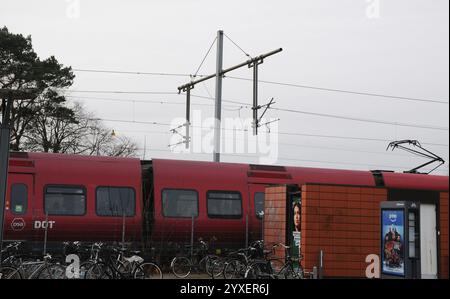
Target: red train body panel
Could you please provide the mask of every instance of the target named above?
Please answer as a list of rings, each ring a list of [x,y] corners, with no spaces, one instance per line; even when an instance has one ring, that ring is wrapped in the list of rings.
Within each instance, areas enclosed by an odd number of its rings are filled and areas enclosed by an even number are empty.
[[[96,188],[100,186],[124,186],[133,188],[136,192],[136,213],[134,217],[126,217],[125,223],[126,235],[129,239],[140,239],[142,228],[142,201],[140,161],[136,159],[108,158],[89,157],[70,155],[29,153],[17,156],[13,154],[10,160],[6,206],[5,233],[6,239],[16,240],[44,241],[45,226],[48,225],[47,232],[48,241],[75,240],[91,241],[100,240],[110,241],[120,239],[122,234],[123,217],[104,217],[96,215],[95,198]],[[44,210],[44,193],[47,186],[83,187],[85,192],[85,211],[82,215],[72,216],[62,216],[50,215],[46,217]],[[11,193],[13,184],[25,184],[27,191],[27,203],[18,214],[11,205]]]
[[[91,157],[70,155],[35,153],[13,153],[10,157],[5,225],[6,240],[32,240],[41,243],[44,239],[45,226],[47,226],[48,241],[120,241],[124,237],[127,241],[152,243],[181,242],[190,242],[192,227],[195,238],[216,236],[222,243],[237,243],[241,245],[246,241],[256,240],[261,237],[261,221],[258,217],[258,199],[268,185],[317,183],[359,186],[378,186],[373,172],[296,167],[290,167],[155,159],[151,162],[130,158]],[[381,172],[385,188],[441,191],[448,192],[448,177]],[[81,215],[46,215],[44,206],[60,195],[61,190],[76,198],[79,204],[76,209]],[[99,215],[99,211],[104,211],[104,204],[114,202],[114,196],[133,196],[134,189],[134,205],[121,208],[127,216],[111,216],[116,210],[111,208],[111,215]],[[241,199],[227,209],[235,213],[230,218],[209,214],[221,198]],[[183,208],[197,200],[197,209],[193,222],[191,217],[172,217],[170,202],[175,193],[181,205],[174,207],[181,216],[185,212]]]

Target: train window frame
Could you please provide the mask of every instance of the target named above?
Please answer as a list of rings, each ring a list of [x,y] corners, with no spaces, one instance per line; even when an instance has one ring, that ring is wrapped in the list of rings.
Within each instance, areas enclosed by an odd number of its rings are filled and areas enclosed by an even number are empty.
[[[256,198],[257,194],[262,194],[264,196],[263,199],[263,211],[264,213],[265,205],[265,192],[254,192],[253,201],[254,206],[255,216],[257,219],[262,221],[264,217],[265,216],[259,216],[256,210]]]
[[[113,218],[123,218],[123,215],[119,216],[103,215],[98,214],[97,202],[98,198],[97,193],[99,188],[107,188],[126,189],[130,189],[133,191],[134,199],[134,208],[133,215],[126,216],[126,218],[132,218],[136,217],[137,211],[136,213],[137,207],[137,195],[136,191],[134,187],[126,186],[97,186],[95,190],[95,210],[96,216],[100,217]]]
[[[28,211],[28,206],[29,194],[28,185],[25,183],[13,183],[12,185],[11,183],[10,194],[10,210],[11,214],[16,215],[26,215]],[[14,191],[13,193],[13,188],[16,186],[25,186],[26,194],[26,198],[23,206],[23,210],[21,212],[17,212],[15,211],[15,207],[16,205],[14,204],[15,200],[13,197]]]
[[[238,220],[243,218],[244,211],[243,208],[243,198],[242,193],[238,191],[226,190],[208,190],[206,193],[206,198],[207,212],[208,218],[213,219],[225,219]],[[241,212],[240,215],[218,215],[210,214],[209,209],[209,195],[210,193],[214,193],[233,194],[238,194],[239,196]]]
[[[44,186],[43,191],[43,209],[44,215],[54,216],[58,216],[65,217],[63,216],[78,217],[82,217],[87,215],[87,205],[88,199],[87,188],[83,185],[78,185],[52,184],[48,184]],[[73,188],[73,189],[77,188],[82,190],[85,197],[84,206],[84,213],[82,214],[53,214],[47,213],[46,208],[46,201],[47,189],[49,188]],[[72,193],[67,193],[70,194]]]
[[[193,217],[195,218],[193,219],[197,219],[199,217],[200,213],[200,199],[199,192],[195,189],[188,189],[170,188],[165,188],[161,189],[161,214],[164,218],[181,219],[191,219],[192,217],[193,216],[185,216],[181,217],[177,216],[171,216],[165,215],[164,211],[163,194],[164,191],[182,191],[195,192],[195,193],[197,197],[197,215]]]

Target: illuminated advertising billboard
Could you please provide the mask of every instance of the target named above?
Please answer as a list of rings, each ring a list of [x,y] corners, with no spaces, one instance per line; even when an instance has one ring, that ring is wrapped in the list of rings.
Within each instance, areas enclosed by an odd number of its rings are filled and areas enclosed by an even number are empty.
[[[405,267],[404,260],[405,256],[404,249],[405,241],[404,218],[404,210],[392,209],[390,210],[382,210],[382,272],[385,274],[399,276],[405,276]]]

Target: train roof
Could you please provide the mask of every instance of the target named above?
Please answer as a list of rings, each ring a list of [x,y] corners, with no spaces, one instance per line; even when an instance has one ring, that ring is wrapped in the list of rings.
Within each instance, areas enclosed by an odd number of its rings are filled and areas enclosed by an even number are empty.
[[[439,176],[419,174],[397,173],[386,171],[381,171],[382,183],[378,183],[372,171],[344,170],[334,169],[284,166],[244,164],[233,163],[179,160],[157,159],[152,159],[155,172],[164,177],[171,177],[175,176],[179,178],[188,179],[201,180],[206,182],[209,180],[227,180],[231,182],[246,181],[250,183],[284,183],[287,181],[297,184],[303,184],[307,183],[318,184],[352,185],[356,186],[380,186],[395,189],[406,189],[448,192],[449,186],[448,176]]]
[[[210,181],[221,181],[230,184],[246,182],[260,184],[272,183],[277,184],[291,183],[302,184],[308,183],[365,186],[382,186],[395,189],[412,189],[448,192],[449,186],[448,176],[440,176],[420,174],[397,173],[385,171],[380,171],[381,181],[377,180],[372,171],[346,170],[319,168],[232,163],[183,160],[153,159],[150,164],[156,175],[173,179],[188,180],[192,179],[201,180],[206,183]],[[136,173],[144,162],[136,158],[91,156],[45,153],[19,153],[13,152],[10,157],[11,170],[17,171],[32,172],[36,165],[45,170],[56,169],[66,173],[80,174],[85,173],[97,173],[102,172],[105,177],[113,175],[116,182],[119,177],[126,177],[128,173]],[[100,165],[102,170],[97,169]]]

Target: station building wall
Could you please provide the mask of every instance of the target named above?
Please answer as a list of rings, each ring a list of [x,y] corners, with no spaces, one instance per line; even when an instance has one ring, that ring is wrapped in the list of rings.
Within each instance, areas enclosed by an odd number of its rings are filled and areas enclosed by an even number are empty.
[[[371,254],[380,254],[380,203],[389,200],[387,188],[306,184],[301,187],[302,196],[301,235],[301,247],[303,258],[302,265],[306,271],[311,272],[314,266],[318,266],[320,249],[324,252],[324,260],[323,277],[343,277],[364,278],[367,265],[366,257]],[[287,230],[287,186],[277,186],[266,188],[264,227],[264,239],[267,246],[278,243],[287,243],[286,234]],[[448,235],[449,228],[448,209],[448,192],[440,193],[439,219],[440,223],[439,250],[439,278],[448,278],[448,264],[449,260]],[[284,258],[284,250],[279,248],[274,255],[279,258]]]

